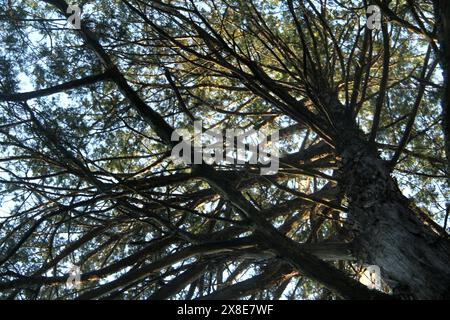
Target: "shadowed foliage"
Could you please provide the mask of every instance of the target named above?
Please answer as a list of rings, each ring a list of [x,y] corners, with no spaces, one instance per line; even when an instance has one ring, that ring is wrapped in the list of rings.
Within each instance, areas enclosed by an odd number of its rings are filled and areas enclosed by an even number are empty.
[[[448,236],[450,131],[450,67],[450,5],[444,0],[349,1],[313,0],[118,0],[78,1],[82,12],[80,30],[65,23],[73,14],[65,0],[0,0],[0,299],[387,299],[396,298],[439,299],[450,297],[450,241]],[[170,155],[178,140],[171,139],[176,129],[193,130],[194,122],[202,120],[203,129],[279,131],[279,170],[273,175],[260,175],[262,164],[232,162],[192,164],[174,162]],[[371,290],[360,282],[368,265],[380,266],[382,281],[381,290]],[[382,13],[381,29],[367,28],[367,6],[377,4]],[[77,287],[66,283],[73,264],[82,270]]]

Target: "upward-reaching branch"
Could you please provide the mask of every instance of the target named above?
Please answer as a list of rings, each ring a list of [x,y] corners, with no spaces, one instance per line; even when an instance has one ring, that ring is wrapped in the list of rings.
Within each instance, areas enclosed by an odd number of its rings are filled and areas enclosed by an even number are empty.
[[[296,243],[282,234],[268,222],[264,218],[258,210],[246,200],[242,194],[220,178],[219,173],[210,166],[204,164],[195,167],[197,174],[202,177],[233,204],[245,218],[250,219],[255,226],[255,235],[279,256],[290,263],[300,272],[324,285],[343,297],[353,299],[366,299],[387,298],[388,296],[379,292],[370,290],[331,265],[315,257],[303,249]],[[80,32],[89,47],[94,50],[105,66],[113,70],[112,80],[117,84],[121,91],[142,116],[152,127],[157,134],[169,147],[173,144],[170,139],[173,129],[162,117],[142,100],[136,91],[132,89],[125,78],[120,72],[94,35],[86,26],[82,26]],[[89,293],[83,294],[80,298],[92,298],[125,284],[145,277],[154,268],[149,266],[129,273],[115,281]],[[267,77],[260,68],[250,61],[245,61],[251,69],[269,89],[277,91],[280,97],[284,99],[293,106],[300,106],[298,102]],[[67,5],[64,0],[43,0],[54,5],[65,15]],[[309,114],[309,110],[302,110],[300,114]],[[132,7],[126,0],[123,1]]]

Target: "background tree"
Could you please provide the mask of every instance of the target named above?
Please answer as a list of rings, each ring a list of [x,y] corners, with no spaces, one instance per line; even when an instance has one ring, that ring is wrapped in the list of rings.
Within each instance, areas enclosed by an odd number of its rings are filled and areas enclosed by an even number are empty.
[[[402,298],[448,298],[450,285],[450,241],[447,233],[448,163],[445,157],[442,124],[448,73],[439,74],[448,64],[442,33],[442,8],[437,1],[376,1],[384,13],[380,31],[366,28],[368,2],[338,1],[234,1],[144,1],[136,0],[80,1],[83,12],[80,31],[66,26],[67,4],[64,0],[24,0],[3,4],[1,40],[1,172],[3,212],[0,222],[0,290],[2,298],[31,299],[73,298],[148,299],[322,298],[385,299],[395,295]],[[247,164],[179,165],[170,160],[173,130],[190,127],[200,118],[205,128],[227,128],[280,130],[280,170],[273,176],[259,175],[260,166]],[[384,291],[369,290],[357,281],[366,265],[380,265]],[[66,285],[70,263],[81,267],[81,287],[69,289]]]

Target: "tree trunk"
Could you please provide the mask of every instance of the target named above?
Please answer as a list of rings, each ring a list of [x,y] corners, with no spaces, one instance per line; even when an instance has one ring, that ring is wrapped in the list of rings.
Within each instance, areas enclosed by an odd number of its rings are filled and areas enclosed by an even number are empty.
[[[394,178],[391,177],[388,163],[380,158],[374,150],[367,146],[367,142],[358,139],[358,134],[353,131],[347,135],[350,139],[344,140],[339,151],[342,161],[341,176],[349,208],[349,220],[353,228],[355,255],[361,262],[380,266],[382,279],[392,288],[394,294],[421,299],[440,299],[449,297],[450,281],[450,242],[447,235],[438,232],[436,226],[424,218],[425,214],[420,212],[400,191]]]

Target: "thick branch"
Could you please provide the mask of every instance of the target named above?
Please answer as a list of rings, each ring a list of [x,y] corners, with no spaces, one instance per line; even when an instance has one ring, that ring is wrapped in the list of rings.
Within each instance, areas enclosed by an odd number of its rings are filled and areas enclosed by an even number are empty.
[[[81,87],[86,86],[102,81],[109,80],[111,76],[111,72],[107,71],[98,75],[89,76],[84,78],[71,81],[48,88],[38,90],[29,92],[8,94],[0,94],[0,101],[24,101],[36,98],[38,98],[54,94]]]

